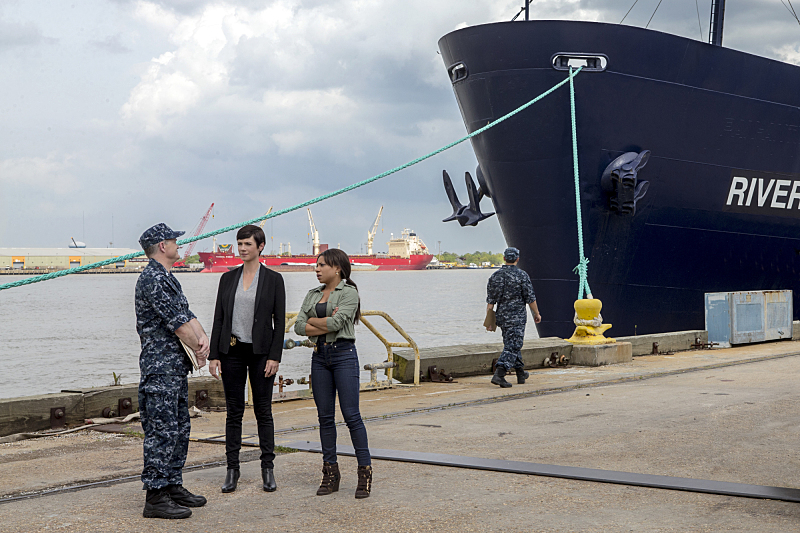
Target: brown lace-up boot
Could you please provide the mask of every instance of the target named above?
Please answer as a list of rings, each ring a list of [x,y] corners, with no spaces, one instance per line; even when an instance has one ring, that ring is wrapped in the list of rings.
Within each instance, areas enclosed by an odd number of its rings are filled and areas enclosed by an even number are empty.
[[[355,495],[355,499],[361,499],[369,497],[371,488],[372,478],[372,469],[371,465],[363,466],[359,465],[358,468],[358,483]]]
[[[340,476],[338,463],[332,463],[323,462],[323,478],[320,486],[316,494],[321,496],[328,495],[339,490]]]

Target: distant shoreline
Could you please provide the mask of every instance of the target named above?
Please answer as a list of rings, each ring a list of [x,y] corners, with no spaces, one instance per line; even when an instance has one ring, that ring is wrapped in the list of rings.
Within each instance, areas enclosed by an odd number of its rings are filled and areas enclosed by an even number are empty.
[[[41,275],[68,270],[63,268],[58,268],[54,269],[0,269],[0,275],[23,275],[30,276]],[[137,273],[141,273],[144,267],[125,267],[121,268],[99,268],[73,273],[74,274],[114,274]],[[200,273],[201,269],[188,269],[176,268],[172,272],[184,272],[191,273],[196,272]]]
[[[7,275],[34,276],[47,274],[67,270],[62,268],[55,269],[0,269],[0,276]],[[122,268],[99,268],[73,273],[74,274],[122,274],[141,273],[144,267],[124,267]],[[456,266],[458,267],[438,267],[422,269],[419,271],[432,270],[444,270],[451,271],[474,270],[497,269],[499,266],[477,267]],[[202,269],[180,268],[173,268],[172,273],[202,273]],[[267,267],[279,272],[294,272],[299,270],[283,267]],[[309,269],[301,271],[311,271],[314,269]],[[364,273],[359,270],[358,274]]]

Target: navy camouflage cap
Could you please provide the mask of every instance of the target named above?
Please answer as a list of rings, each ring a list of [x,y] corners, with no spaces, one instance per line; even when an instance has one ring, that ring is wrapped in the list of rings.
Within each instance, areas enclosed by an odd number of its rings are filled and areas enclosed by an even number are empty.
[[[165,240],[176,239],[184,234],[184,231],[177,231],[173,230],[164,223],[159,223],[146,230],[140,237],[139,242],[144,251],[148,248]]]
[[[520,253],[518,249],[514,247],[508,247],[504,252],[503,257],[504,255],[504,260],[508,263],[512,263],[516,261],[519,257]]]

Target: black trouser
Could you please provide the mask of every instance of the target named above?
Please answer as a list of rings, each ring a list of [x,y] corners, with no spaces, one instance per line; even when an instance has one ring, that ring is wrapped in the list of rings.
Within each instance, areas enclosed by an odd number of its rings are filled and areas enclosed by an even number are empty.
[[[230,348],[229,353],[221,356],[221,368],[227,408],[226,429],[226,447],[227,469],[239,469],[239,454],[242,438],[242,422],[245,406],[245,390],[248,371],[253,395],[252,401],[257,422],[262,468],[273,468],[274,455],[274,426],[271,408],[273,390],[274,376],[266,378],[264,374],[267,360],[267,355],[253,355],[252,344],[239,342]]]

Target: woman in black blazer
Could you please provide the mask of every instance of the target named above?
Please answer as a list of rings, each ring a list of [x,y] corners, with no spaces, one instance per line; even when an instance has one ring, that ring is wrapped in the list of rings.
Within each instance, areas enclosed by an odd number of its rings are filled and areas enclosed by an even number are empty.
[[[253,225],[246,225],[237,232],[237,247],[244,265],[222,275],[219,284],[210,346],[209,371],[217,379],[221,372],[227,404],[226,440],[227,474],[221,489],[223,493],[235,492],[239,476],[239,453],[241,446],[242,421],[245,404],[244,395],[248,372],[253,396],[252,401],[257,422],[261,455],[263,490],[271,492],[277,489],[273,472],[274,450],[274,427],[271,408],[273,384],[281,360],[285,322],[285,288],[282,276],[260,264],[259,257],[266,243],[263,229]]]

